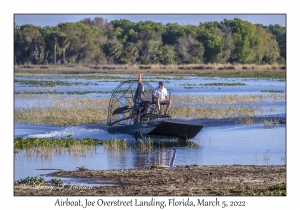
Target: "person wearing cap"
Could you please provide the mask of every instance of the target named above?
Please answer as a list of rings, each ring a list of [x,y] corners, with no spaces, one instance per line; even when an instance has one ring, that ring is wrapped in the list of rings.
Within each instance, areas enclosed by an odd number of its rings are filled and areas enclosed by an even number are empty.
[[[167,90],[164,86],[164,82],[162,81],[160,81],[158,87],[154,89],[152,94],[153,96],[156,100],[156,105],[159,111],[159,113],[161,112],[160,109],[160,103],[162,102],[166,103],[166,109],[164,114],[167,115],[169,114],[169,110],[171,105],[171,101],[169,99],[167,94]]]

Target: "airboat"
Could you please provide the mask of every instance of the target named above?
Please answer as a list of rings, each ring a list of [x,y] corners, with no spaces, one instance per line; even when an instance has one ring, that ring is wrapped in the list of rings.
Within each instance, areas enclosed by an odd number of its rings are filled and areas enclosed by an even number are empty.
[[[152,95],[154,89],[148,82],[142,81],[141,74],[138,73],[138,80],[128,80],[120,83],[112,93],[110,100],[108,109],[107,128],[108,132],[114,134],[127,134],[134,135],[137,139],[137,135],[144,137],[150,136],[161,137],[173,137],[182,140],[187,140],[195,137],[203,127],[203,125],[178,122],[175,122],[170,115],[164,115],[159,112],[156,106],[156,102]],[[165,104],[161,103],[162,108]]]

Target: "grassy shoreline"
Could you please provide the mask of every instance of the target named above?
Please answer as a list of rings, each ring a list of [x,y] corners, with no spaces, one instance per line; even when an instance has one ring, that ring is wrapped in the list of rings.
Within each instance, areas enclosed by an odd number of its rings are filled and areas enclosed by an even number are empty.
[[[230,64],[200,64],[178,65],[82,65],[78,64],[74,65],[67,65],[56,66],[52,65],[30,65],[14,66],[14,76],[29,75],[37,75],[60,74],[136,74],[140,72],[145,75],[173,75],[187,76],[191,75],[196,76],[205,76],[210,77],[214,76],[225,77],[260,78],[264,77],[275,78],[286,78],[286,65],[275,65],[237,64],[234,65]]]

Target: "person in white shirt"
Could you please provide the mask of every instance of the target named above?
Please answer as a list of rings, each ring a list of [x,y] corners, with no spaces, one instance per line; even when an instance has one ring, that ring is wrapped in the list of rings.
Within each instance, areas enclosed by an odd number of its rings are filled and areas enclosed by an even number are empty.
[[[169,115],[169,110],[171,105],[171,101],[169,99],[167,94],[167,90],[164,86],[164,82],[162,81],[160,81],[158,87],[154,89],[152,94],[155,99],[156,97],[156,105],[160,113],[160,103],[162,102],[166,103],[166,109],[164,114],[167,115]]]

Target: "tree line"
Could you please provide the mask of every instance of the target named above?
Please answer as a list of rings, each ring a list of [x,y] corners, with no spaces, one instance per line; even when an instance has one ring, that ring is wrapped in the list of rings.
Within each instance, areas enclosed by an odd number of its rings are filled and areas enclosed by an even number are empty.
[[[56,64],[79,63],[108,64],[186,64],[219,63],[263,64],[284,63],[286,58],[286,28],[277,24],[266,26],[259,24],[255,24],[236,18],[232,20],[225,19],[220,22],[211,22],[199,23],[199,25],[180,25],[177,23],[170,23],[164,24],[151,21],[141,21],[136,23],[125,19],[115,20],[109,22],[101,17],[97,17],[93,19],[87,18],[75,23],[71,22],[61,23],[54,27],[47,26],[43,27],[27,24],[19,26],[14,23],[14,62],[19,65],[26,64]]]

